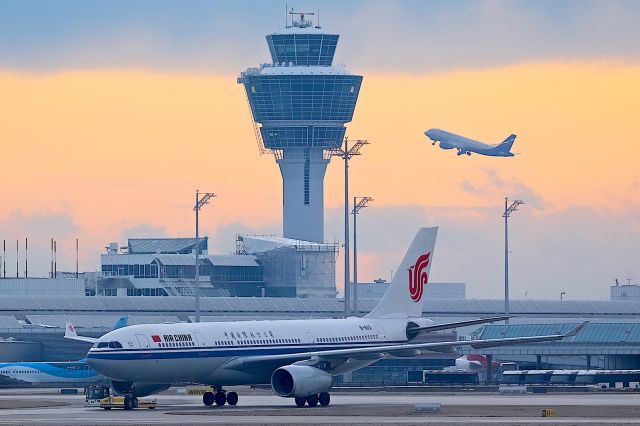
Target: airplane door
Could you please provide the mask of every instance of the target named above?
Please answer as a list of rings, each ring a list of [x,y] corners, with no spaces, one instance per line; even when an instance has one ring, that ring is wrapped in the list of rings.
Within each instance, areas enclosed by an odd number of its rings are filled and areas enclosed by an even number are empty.
[[[315,349],[315,343],[314,338],[311,332],[307,331],[306,333],[308,342],[309,344],[309,350],[312,351]]]
[[[204,348],[206,347],[206,342],[201,332],[192,332],[192,334],[196,342],[197,347],[200,348],[198,352],[199,356],[205,356],[206,352]]]
[[[136,334],[136,337],[139,344],[142,353],[142,357],[145,358],[150,356],[150,344],[148,339],[146,335],[142,334]]]

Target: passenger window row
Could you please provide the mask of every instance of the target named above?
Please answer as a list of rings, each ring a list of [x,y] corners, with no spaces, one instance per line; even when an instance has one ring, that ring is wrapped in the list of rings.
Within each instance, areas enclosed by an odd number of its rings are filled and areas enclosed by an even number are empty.
[[[268,344],[290,344],[301,343],[301,339],[297,338],[291,338],[287,339],[268,339],[246,340],[241,340],[237,341],[237,344],[242,345]],[[232,346],[234,343],[234,341],[215,341],[216,346]]]
[[[378,339],[378,335],[364,335],[362,336],[354,336],[332,337],[323,337],[317,338],[317,341],[322,343],[339,342],[352,342],[366,340],[373,340]]]
[[[194,347],[196,346],[195,342],[191,342],[188,341],[184,342],[160,342],[159,345],[161,347],[171,348],[178,347]]]

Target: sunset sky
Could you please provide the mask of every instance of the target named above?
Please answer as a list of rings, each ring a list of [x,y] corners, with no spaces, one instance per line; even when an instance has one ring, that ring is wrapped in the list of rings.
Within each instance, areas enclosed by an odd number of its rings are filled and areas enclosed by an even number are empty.
[[[376,200],[359,216],[359,275],[363,281],[390,277],[419,226],[440,226],[431,280],[465,282],[469,298],[501,297],[503,289],[503,197],[522,198],[526,203],[510,222],[512,296],[516,298],[557,298],[565,290],[569,299],[606,298],[614,278],[640,280],[640,44],[640,1],[322,1],[288,1],[289,7],[312,11],[320,7],[322,27],[340,34],[336,62],[365,77],[353,121],[348,125],[347,136],[372,142],[351,165],[351,188],[356,195],[370,195]],[[190,236],[193,232],[193,201],[195,188],[220,194],[201,214],[201,233],[210,237],[210,252],[231,253],[238,233],[281,234],[281,177],[272,157],[259,155],[242,86],[235,82],[239,72],[269,59],[264,35],[284,25],[285,1],[117,1],[43,1],[0,2],[0,121],[2,201],[0,205],[0,239],[7,239],[7,275],[15,275],[15,239],[20,238],[22,263],[24,238],[29,237],[31,274],[47,275],[50,237],[59,240],[59,269],[74,270],[75,237],[80,239],[80,270],[99,268],[99,254],[109,242],[144,236]],[[460,157],[431,145],[422,132],[432,126],[495,144],[515,132],[514,158]],[[343,176],[340,162],[332,161],[325,180],[325,239],[342,243]],[[337,286],[342,287],[342,268],[338,266]]]

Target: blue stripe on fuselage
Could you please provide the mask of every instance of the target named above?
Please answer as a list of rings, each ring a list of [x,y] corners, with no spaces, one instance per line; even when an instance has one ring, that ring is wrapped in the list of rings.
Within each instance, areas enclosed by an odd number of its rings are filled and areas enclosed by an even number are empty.
[[[347,344],[341,345],[329,344],[325,345],[319,344],[291,346],[284,347],[280,346],[275,346],[267,347],[263,346],[219,347],[204,347],[200,348],[196,347],[182,348],[152,348],[148,350],[143,350],[137,349],[90,351],[87,356],[88,359],[109,359],[116,360],[157,359],[202,358],[210,357],[213,358],[222,357],[268,355],[276,355],[293,353],[314,352],[319,352],[332,350],[364,348],[372,346],[389,345],[405,343],[407,341],[400,341],[394,342],[387,341],[383,342],[373,342],[365,344]]]

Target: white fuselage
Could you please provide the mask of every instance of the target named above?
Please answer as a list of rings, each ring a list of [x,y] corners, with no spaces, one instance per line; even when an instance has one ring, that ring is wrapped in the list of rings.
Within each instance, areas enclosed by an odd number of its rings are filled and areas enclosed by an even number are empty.
[[[255,370],[225,369],[225,364],[236,358],[345,349],[407,342],[406,326],[409,321],[422,325],[431,324],[427,319],[376,319],[353,318],[341,319],[282,320],[134,325],[109,332],[101,338],[88,353],[87,360],[90,366],[102,374],[114,380],[142,383],[162,383],[191,382],[220,385],[256,384],[269,383],[272,372],[277,368],[292,361],[272,361]],[[376,357],[354,362],[342,369],[340,373],[361,368],[376,361]],[[108,347],[107,342],[119,342],[123,348]]]

